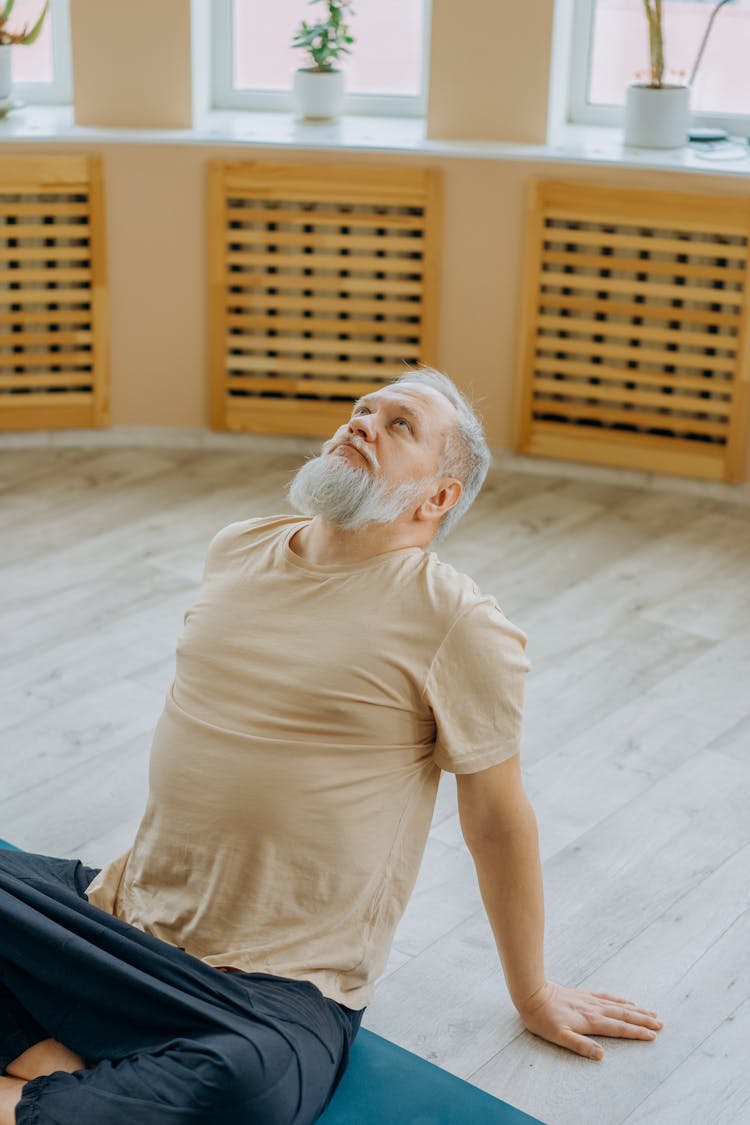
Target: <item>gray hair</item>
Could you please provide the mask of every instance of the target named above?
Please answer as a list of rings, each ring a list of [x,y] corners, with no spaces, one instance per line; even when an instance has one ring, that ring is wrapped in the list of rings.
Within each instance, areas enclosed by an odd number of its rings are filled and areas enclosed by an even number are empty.
[[[442,458],[439,468],[439,474],[457,478],[462,484],[462,493],[459,501],[442,519],[435,542],[442,540],[473,503],[485,480],[491,463],[491,455],[485,437],[481,420],[467,399],[448,376],[430,367],[424,367],[414,370],[409,370],[395,380],[393,385],[405,382],[420,384],[433,388],[450,401],[457,411],[457,421],[447,436]]]

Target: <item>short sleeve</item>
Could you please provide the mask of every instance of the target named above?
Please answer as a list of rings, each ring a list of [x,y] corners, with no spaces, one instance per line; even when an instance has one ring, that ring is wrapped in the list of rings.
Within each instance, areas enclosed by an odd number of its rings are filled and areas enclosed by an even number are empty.
[[[242,521],[236,521],[224,527],[217,532],[209,543],[204,564],[203,577],[203,582],[212,574],[221,570],[227,565],[232,549],[242,542],[242,535],[264,522],[262,518],[253,518]]]
[[[453,773],[472,773],[502,762],[520,752],[525,679],[531,665],[525,653],[527,636],[506,618],[494,599],[487,597],[476,603],[455,621],[436,654],[426,680],[424,696],[434,715],[436,730],[434,760],[440,768]]]

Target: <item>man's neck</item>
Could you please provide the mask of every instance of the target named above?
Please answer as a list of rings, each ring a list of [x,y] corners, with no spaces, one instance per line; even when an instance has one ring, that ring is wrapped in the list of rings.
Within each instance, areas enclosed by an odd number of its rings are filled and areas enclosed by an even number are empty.
[[[356,531],[342,529],[317,516],[293,536],[290,546],[294,553],[313,565],[344,565],[358,563],[378,555],[409,547],[427,547],[426,543],[419,542],[417,531],[425,532],[421,527],[416,530],[414,526],[401,526],[394,524],[373,525]]]

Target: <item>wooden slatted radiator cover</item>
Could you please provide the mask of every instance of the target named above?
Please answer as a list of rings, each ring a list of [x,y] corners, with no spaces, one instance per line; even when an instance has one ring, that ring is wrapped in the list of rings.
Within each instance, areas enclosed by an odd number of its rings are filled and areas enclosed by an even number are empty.
[[[750,224],[750,201],[735,198],[607,188],[543,181],[533,186],[530,198],[522,320],[521,358],[515,450],[550,457],[711,479],[742,480],[748,436],[749,363],[747,330]]]
[[[108,425],[107,304],[101,159],[94,156],[0,156],[0,430],[20,430],[92,427]]]
[[[209,218],[212,425],[213,429],[329,436],[349,415],[352,401],[386,383],[419,362],[435,365],[436,310],[439,214],[439,172],[424,168],[212,162],[210,167]]]

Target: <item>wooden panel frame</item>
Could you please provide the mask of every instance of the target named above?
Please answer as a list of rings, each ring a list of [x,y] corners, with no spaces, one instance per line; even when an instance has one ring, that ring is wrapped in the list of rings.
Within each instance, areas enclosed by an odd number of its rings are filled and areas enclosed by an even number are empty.
[[[750,201],[744,198],[604,187],[553,181],[534,181],[528,191],[514,442],[516,452],[679,475],[737,482],[745,479],[750,399],[750,345],[748,337],[750,278]],[[612,389],[622,387],[620,399]]]
[[[102,157],[84,155],[0,156],[0,382],[0,431],[105,427],[109,425],[109,321]],[[51,245],[63,239],[88,240],[88,246],[76,247]],[[42,199],[54,196],[84,196],[86,200]],[[71,218],[88,220],[71,227],[64,222]],[[65,288],[36,288],[62,282]],[[46,243],[44,247],[25,245],[34,241]],[[68,268],[66,262],[78,261],[78,268]],[[6,288],[11,282],[21,284],[19,289]],[[72,288],[70,283],[85,283],[83,288]],[[74,306],[50,309],[53,304]],[[5,241],[17,243],[9,248]]]
[[[208,168],[208,284],[211,426],[216,430],[327,436],[347,417],[351,401],[384,384],[412,365],[437,365],[437,348],[441,214],[441,173],[433,168],[211,161]]]

